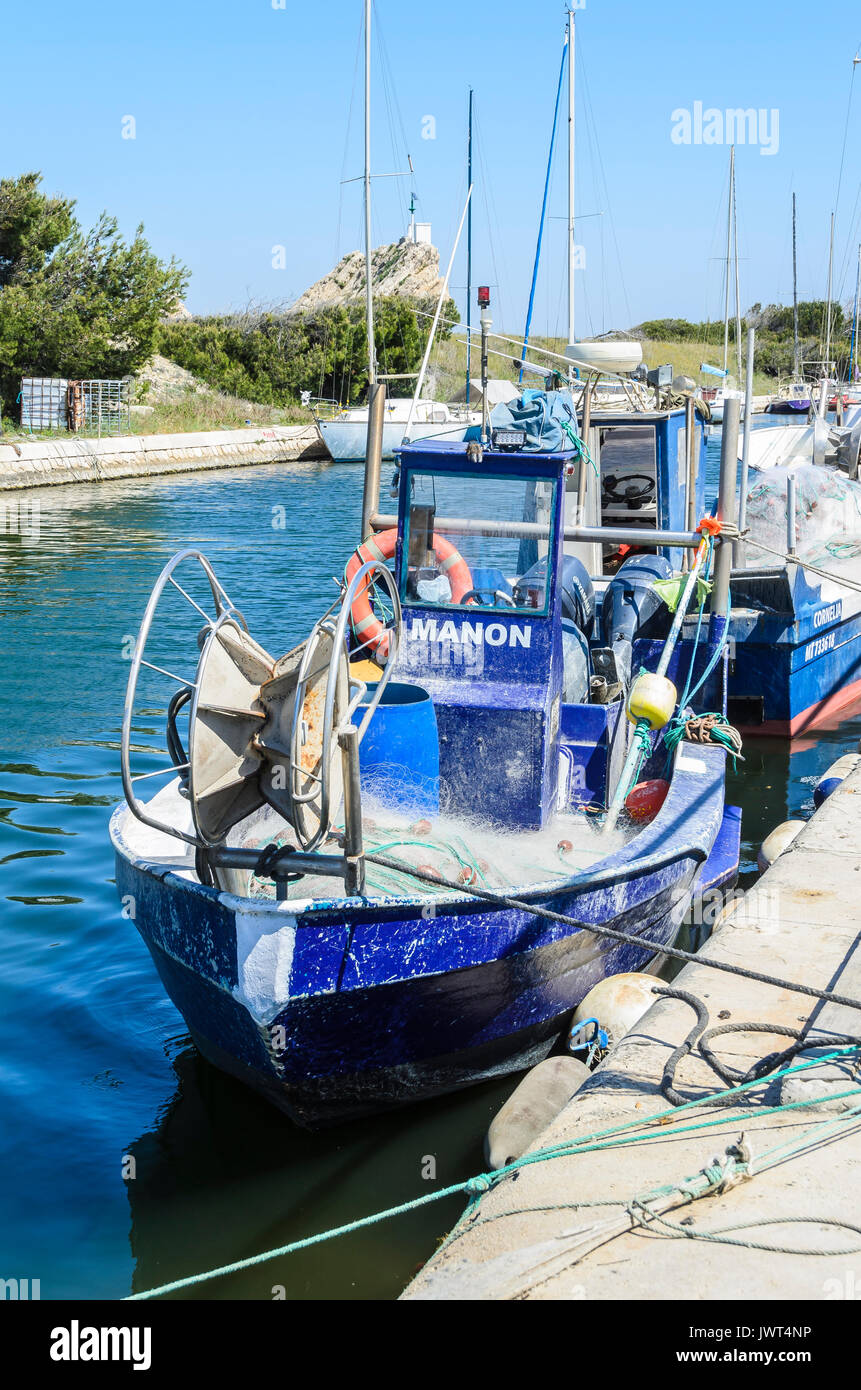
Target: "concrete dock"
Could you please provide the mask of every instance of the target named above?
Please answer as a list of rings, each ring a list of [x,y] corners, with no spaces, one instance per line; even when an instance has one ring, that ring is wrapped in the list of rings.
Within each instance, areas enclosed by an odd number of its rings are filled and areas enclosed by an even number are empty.
[[[0,435],[0,492],[81,482],[93,482],[132,477],[160,476],[175,473],[329,457],[313,425],[260,427],[175,434],[127,435],[97,438],[41,439],[36,436],[23,442],[4,442]]]
[[[508,1300],[721,1299],[835,1300],[861,1297],[861,1130],[860,1095],[839,1097],[861,1085],[857,1051],[851,1059],[820,1063],[781,1081],[766,1081],[723,1106],[708,1103],[637,1131],[639,1142],[620,1145],[618,1136],[593,1141],[610,1147],[545,1159],[502,1178],[486,1193],[402,1295],[404,1299]],[[861,767],[833,794],[751,892],[727,909],[701,956],[861,1000]],[[696,1022],[694,1010],[681,1000],[660,999],[614,1049],[529,1152],[534,1152],[665,1113],[670,1107],[659,1089],[665,1064]],[[812,1032],[815,1039],[846,1033],[861,1037],[861,1012],[711,969],[699,962],[685,966],[670,988],[695,995],[707,1006],[710,1026],[756,1022]],[[757,1060],[791,1045],[791,1038],[749,1031],[725,1034],[711,1044],[723,1063],[745,1071]],[[737,1156],[749,1156],[752,1175],[691,1202],[674,1190],[740,1144]],[[694,1050],[676,1068],[675,1089],[691,1101],[726,1087]],[[664,1186],[673,1190],[674,1209],[646,1229],[635,1204]],[[802,1099],[815,1102],[806,1107],[765,1113]],[[720,1230],[737,1245],[707,1239]],[[805,1052],[791,1066],[814,1060],[817,1054]],[[855,1232],[828,1223],[855,1223]],[[765,1156],[785,1144],[784,1155]]]

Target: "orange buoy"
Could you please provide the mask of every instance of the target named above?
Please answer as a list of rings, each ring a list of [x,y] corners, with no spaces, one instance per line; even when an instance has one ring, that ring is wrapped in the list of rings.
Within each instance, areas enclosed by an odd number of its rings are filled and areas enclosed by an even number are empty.
[[[625,802],[625,808],[631,818],[639,823],[648,823],[655,818],[663,805],[669,790],[669,782],[662,779],[654,779],[638,783],[629,794]]]

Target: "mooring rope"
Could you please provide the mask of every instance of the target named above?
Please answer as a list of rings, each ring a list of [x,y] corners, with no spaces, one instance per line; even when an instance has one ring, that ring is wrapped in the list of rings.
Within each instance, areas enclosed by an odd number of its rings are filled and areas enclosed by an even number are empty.
[[[719,1117],[681,1126],[675,1122],[681,1114],[717,1103],[727,1092],[721,1091],[700,1097],[679,1107],[596,1131],[562,1144],[529,1153],[497,1170],[481,1174],[342,1225],[230,1263],[127,1296],[123,1301],[144,1301],[183,1290],[251,1268],[377,1224],[459,1194],[467,1196],[469,1206],[439,1248],[443,1249],[465,1231],[464,1221],[475,1218],[481,1198],[504,1179],[530,1165],[599,1150],[708,1129],[738,1120],[729,1111]],[[522,1209],[526,1212],[581,1207],[620,1206],[631,1208],[665,1193],[684,1192],[696,1179],[690,1178],[633,1199],[599,1200]],[[844,1057],[856,1048],[839,1047],[819,1058],[786,1069],[782,1076],[794,1075],[833,1059]],[[757,1109],[757,1117],[802,1110],[821,1103],[820,1097]],[[727,1177],[708,1166],[700,1172],[713,1175],[703,1193],[720,1189]],[[829,1097],[830,1101],[851,1097],[861,1102],[861,1085]],[[759,1080],[732,1088],[732,1094],[737,1097],[764,1082]],[[817,1134],[823,1127],[834,1128],[834,1121],[822,1121],[814,1128]],[[480,1220],[492,1220],[510,1213],[500,1213]],[[843,1123],[855,1113],[850,1112],[837,1123]],[[779,1150],[768,1150],[763,1158]],[[632,1130],[647,1131],[635,1135]]]
[[[655,954],[706,967],[831,1003],[839,1004],[861,1011],[861,1000],[749,969],[742,966],[712,959],[674,947],[648,942],[638,935],[607,926],[583,922],[535,903],[482,888],[473,883],[467,884],[455,883],[440,877],[430,875],[382,855],[368,854],[368,861],[399,872],[408,871],[411,876],[435,886],[438,891],[446,889],[459,895],[467,894],[497,907],[529,914],[627,945],[634,945],[640,950],[652,948]]]
[[[685,1099],[673,1086],[676,1067],[696,1047],[702,1060],[728,1085],[762,1080],[801,1053],[825,1044],[798,1029],[766,1022],[742,1022],[719,1025],[709,1030],[709,1014],[704,1002],[690,992],[664,987],[654,987],[655,995],[681,1001],[694,1010],[697,1019],[686,1038],[673,1052],[666,1062],[660,1084],[662,1093],[673,1106],[684,1105]],[[751,1032],[788,1037],[794,1040],[790,1047],[779,1053],[774,1053],[757,1061],[745,1073],[720,1061],[710,1046],[712,1039],[730,1034]],[[830,1034],[827,1042],[861,1046],[861,1037],[845,1034]]]

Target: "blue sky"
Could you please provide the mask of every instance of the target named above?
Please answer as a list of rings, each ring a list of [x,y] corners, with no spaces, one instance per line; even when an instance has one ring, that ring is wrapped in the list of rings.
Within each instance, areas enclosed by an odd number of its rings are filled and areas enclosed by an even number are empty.
[[[73,195],[86,225],[106,208],[129,233],[140,220],[159,254],[177,254],[193,271],[187,302],[196,313],[291,299],[361,241],[361,185],[339,182],[361,171],[360,0],[331,0],[327,5],[280,0],[150,0],[141,4],[86,0],[78,7],[45,0],[5,34],[2,90],[3,174],[42,169],[47,189]],[[628,0],[588,0],[578,14],[578,235],[587,257],[577,281],[579,332],[585,336],[655,316],[720,317],[728,147],[672,142],[672,113],[678,109],[743,107],[779,111],[779,149],[771,156],[748,144],[737,152],[742,304],[791,298],[790,200],[794,187],[799,205],[799,294],[822,298],[826,282],[829,214],[834,205],[854,55],[861,40],[861,10],[847,0],[822,0],[816,7],[796,0],[726,0],[719,6],[668,1],[654,7]],[[379,172],[402,169],[408,147],[416,178],[375,183],[374,241],[393,241],[402,233],[411,186],[446,261],[465,192],[465,130],[468,87],[476,92],[475,279],[494,283],[496,324],[519,332],[525,314],[564,23],[561,0],[426,0],[421,4],[375,0],[386,60],[375,46],[374,153]],[[861,77],[857,68],[838,215],[835,287],[851,297],[861,228]],[[565,125],[553,180],[547,247],[536,303],[536,330],[564,332]],[[421,138],[425,117],[435,119],[436,139]],[[135,139],[122,139],[122,121],[134,116]],[[466,268],[460,255],[452,284],[463,287]],[[285,246],[284,269],[271,265],[275,246]]]

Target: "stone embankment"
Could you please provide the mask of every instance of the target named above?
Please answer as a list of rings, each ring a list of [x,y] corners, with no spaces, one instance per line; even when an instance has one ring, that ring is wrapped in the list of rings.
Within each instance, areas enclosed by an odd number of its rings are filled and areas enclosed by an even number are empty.
[[[260,427],[159,435],[33,440],[5,444],[0,439],[0,492],[80,482],[96,482],[133,477],[157,476],[174,473],[327,457],[314,425]]]

